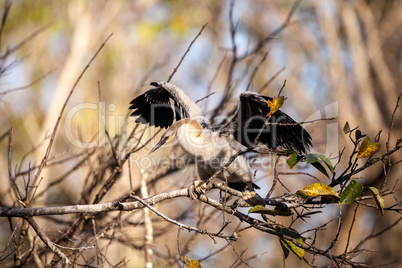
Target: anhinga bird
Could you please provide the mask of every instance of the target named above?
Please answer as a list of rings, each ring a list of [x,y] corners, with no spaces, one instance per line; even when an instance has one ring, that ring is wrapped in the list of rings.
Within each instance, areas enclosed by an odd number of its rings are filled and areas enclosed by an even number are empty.
[[[206,181],[219,170],[227,164],[230,158],[238,152],[232,147],[229,141],[230,133],[238,142],[247,147],[252,146],[258,134],[262,131],[256,145],[261,144],[274,149],[279,146],[303,155],[312,145],[310,135],[301,125],[294,125],[295,121],[286,114],[279,110],[272,115],[264,128],[266,117],[270,110],[266,102],[273,99],[253,92],[244,92],[240,94],[240,101],[236,113],[226,125],[215,127],[211,126],[201,110],[189,97],[184,91],[172,84],[165,82],[153,82],[151,89],[131,101],[130,109],[134,110],[131,116],[139,116],[135,122],[168,129],[162,136],[160,141],[150,152],[154,151],[167,142],[176,137],[179,144],[184,151],[195,159],[199,177],[202,181]],[[235,189],[244,190],[246,186],[249,191],[253,191],[256,186],[252,182],[253,177],[249,164],[243,155],[239,155],[217,177],[222,180],[228,182],[228,186]],[[292,125],[275,124],[275,123],[294,124]]]

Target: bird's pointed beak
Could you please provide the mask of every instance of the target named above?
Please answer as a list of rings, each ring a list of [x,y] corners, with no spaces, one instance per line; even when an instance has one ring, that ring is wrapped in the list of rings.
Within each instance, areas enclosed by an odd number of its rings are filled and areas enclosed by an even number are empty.
[[[148,154],[150,154],[157,150],[159,148],[164,144],[165,144],[166,141],[167,140],[162,138],[151,150]]]

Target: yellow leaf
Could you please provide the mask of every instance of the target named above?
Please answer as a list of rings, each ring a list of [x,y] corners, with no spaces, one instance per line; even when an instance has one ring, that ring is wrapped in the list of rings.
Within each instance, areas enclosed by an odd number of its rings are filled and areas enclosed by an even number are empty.
[[[325,184],[321,183],[314,183],[296,192],[296,195],[298,195],[304,198],[309,197],[316,197],[321,196],[330,197],[334,199],[339,200],[339,197],[335,190],[331,187]]]
[[[142,23],[137,26],[138,27],[136,31],[138,34],[140,40],[144,40],[147,41],[152,40],[163,30],[161,26],[162,25],[150,23]]]
[[[270,112],[265,116],[268,117],[272,115],[280,109],[280,108],[283,104],[285,99],[284,96],[280,96],[278,97],[274,97],[272,101],[268,100],[267,102],[267,106],[270,108]]]
[[[304,257],[304,249],[297,246],[292,242],[288,240],[280,238],[280,242],[285,255],[285,259],[289,255],[289,251],[293,252],[296,255],[301,259]],[[295,230],[291,228],[279,228],[279,232],[284,235],[294,238],[299,244],[304,245],[304,241],[300,234]],[[278,231],[278,228],[275,229]]]
[[[180,13],[173,17],[173,18],[170,25],[172,30],[177,34],[180,35],[185,35],[189,28],[189,22],[188,15],[186,14],[180,14]]]
[[[191,260],[187,257],[185,257],[186,268],[201,268],[201,264],[197,261],[195,260]]]
[[[274,216],[290,216],[292,215],[292,211],[291,210],[287,208],[275,207],[275,209],[273,210],[268,209],[260,205],[258,205],[249,209],[248,214],[253,213],[266,214]]]
[[[383,198],[382,198],[378,189],[374,187],[368,187],[371,191],[371,193],[382,215],[384,215],[384,211],[385,203]]]
[[[380,146],[381,145],[377,142],[373,143],[372,144],[369,137],[366,137],[361,144],[358,150],[357,158],[365,158],[369,157],[373,155],[379,150]]]

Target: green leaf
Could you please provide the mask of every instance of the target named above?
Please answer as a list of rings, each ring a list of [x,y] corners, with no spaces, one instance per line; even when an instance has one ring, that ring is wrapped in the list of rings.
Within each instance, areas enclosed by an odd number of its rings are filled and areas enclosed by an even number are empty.
[[[355,181],[357,180],[352,180],[349,184],[345,189],[341,195],[340,200],[341,204],[343,205],[347,205],[353,203],[357,197],[361,194],[363,190],[363,186]]]
[[[382,197],[381,197],[380,193],[378,189],[374,187],[368,187],[371,191],[371,193],[374,199],[376,204],[380,211],[382,215],[384,215],[384,211],[385,203]]]
[[[322,173],[329,178],[329,176],[324,166],[320,163],[320,158],[326,164],[331,171],[332,172],[333,172],[333,168],[332,164],[328,158],[324,155],[311,154],[307,154],[306,157],[306,164],[311,164],[318,170]]]
[[[253,213],[266,214],[274,216],[291,216],[292,214],[291,210],[287,208],[278,207],[278,206],[273,209],[275,210],[272,210],[268,209],[261,205],[257,205],[249,209],[248,214]]]
[[[339,197],[335,190],[331,187],[325,184],[321,183],[314,183],[296,192],[296,195],[298,195],[304,198],[309,197],[315,197],[322,196],[331,197],[334,199],[339,200]]]
[[[292,153],[287,159],[286,161],[290,169],[291,169],[301,160],[300,156],[295,153]]]
[[[285,208],[277,206],[277,207],[274,208],[274,210],[277,216],[291,216],[293,214],[291,210],[289,208]]]
[[[344,135],[345,134],[346,134],[350,132],[350,127],[348,122],[347,120],[343,128]]]
[[[292,242],[288,240],[280,238],[280,241],[282,248],[284,251],[285,259],[289,255],[289,251],[293,252],[293,253],[301,259],[304,257],[304,249],[301,248],[297,246]],[[279,232],[284,235],[294,238],[299,244],[304,245],[304,241],[301,235],[295,230],[291,228],[281,228]]]
[[[325,155],[321,154],[320,153],[319,157],[326,165],[328,167],[332,174],[334,174],[334,169],[332,164],[329,158],[328,159]]]
[[[267,214],[266,212],[270,210],[261,205],[256,205],[258,206],[255,206],[249,209],[248,214],[252,213]]]
[[[306,164],[310,164],[314,163],[318,161],[319,157],[317,154],[307,154],[306,157]]]
[[[312,167],[313,166],[322,173],[329,178],[330,178],[326,170],[325,169],[325,168],[321,163],[317,161],[318,162],[312,163]]]
[[[359,140],[362,136],[362,134],[360,130],[356,130],[355,135],[356,141]]]

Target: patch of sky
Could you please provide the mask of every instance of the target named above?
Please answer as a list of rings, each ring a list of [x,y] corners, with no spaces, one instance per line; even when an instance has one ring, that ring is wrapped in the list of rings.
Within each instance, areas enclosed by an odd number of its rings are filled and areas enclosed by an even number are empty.
[[[151,22],[162,21],[168,18],[170,13],[169,6],[167,3],[162,2],[156,5],[152,5],[145,9],[143,13],[142,14],[142,21],[147,22]]]
[[[39,100],[40,108],[41,106],[42,111],[46,112],[48,110],[49,106],[49,102],[52,101],[54,90],[57,84],[57,78],[54,74],[49,76],[44,78],[45,79],[41,81],[41,86],[40,88],[41,92],[41,96]]]
[[[382,217],[382,216],[378,210],[377,213],[360,213],[358,217],[363,218],[359,221],[359,225],[357,229],[358,229],[360,233],[364,234],[368,234],[372,232],[374,228],[376,221],[376,217]]]
[[[212,77],[208,77],[209,68],[213,68],[214,70],[219,66],[208,66],[211,62],[212,53],[214,53],[214,48],[212,47],[206,32],[204,32],[193,44],[190,50],[183,61],[177,72],[174,76],[172,82],[186,91],[194,101],[203,98],[207,93],[208,82]],[[183,42],[180,48],[177,48],[174,56],[171,61],[170,65],[172,69],[176,66],[187,49],[193,39],[198,33],[200,29],[193,29],[187,36],[187,42]],[[180,83],[174,82],[176,81],[180,81]]]
[[[53,31],[51,36],[49,38],[47,48],[48,53],[50,58],[57,58],[61,55],[66,55],[68,50],[69,50],[69,44],[71,40],[67,40],[67,36],[63,32]]]
[[[306,222],[302,221],[299,221],[299,223],[296,228],[299,233],[300,233],[306,230],[321,226],[321,225],[326,224],[329,220],[333,219],[339,215],[339,208],[338,204],[329,204],[323,208],[320,209],[318,208],[311,211],[321,211],[321,213],[311,215],[309,219],[306,219]],[[331,222],[333,229],[337,225],[338,221],[337,219]],[[309,232],[302,235],[305,237],[309,236],[314,233],[313,232]],[[314,223],[314,226],[312,226],[312,223]]]
[[[0,92],[25,86],[31,83],[28,79],[26,71],[21,61],[17,61],[1,78],[0,87]],[[9,103],[8,108],[12,109],[11,113],[17,116],[23,115],[26,111],[26,109],[32,101],[32,94],[29,93],[29,88],[13,91],[4,96],[2,100],[3,104],[0,104],[1,109],[4,103]],[[11,59],[10,61],[3,66],[6,66],[12,63]]]
[[[344,67],[346,71],[346,77],[347,81],[349,84],[353,83],[355,79],[353,69],[354,64],[352,54],[351,56],[350,48],[347,42],[347,40],[343,39],[341,39],[341,48],[343,55],[343,61]],[[353,90],[353,87],[349,87],[352,88]]]
[[[315,64],[309,60],[307,60],[305,64],[302,67],[302,83],[304,84],[304,88],[307,94],[314,97],[317,100],[315,101],[322,100],[326,94],[327,90],[327,89],[324,82],[321,78],[320,70],[317,68],[316,64]]]

